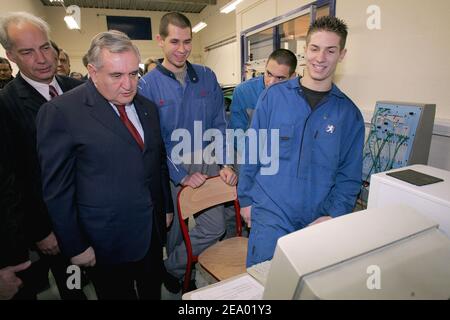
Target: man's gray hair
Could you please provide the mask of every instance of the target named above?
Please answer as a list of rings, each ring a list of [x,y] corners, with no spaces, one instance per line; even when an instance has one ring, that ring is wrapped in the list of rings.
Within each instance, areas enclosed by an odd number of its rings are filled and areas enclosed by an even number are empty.
[[[113,30],[109,30],[111,31],[103,32],[98,34],[92,39],[90,48],[87,53],[87,59],[88,63],[93,65],[97,68],[101,68],[103,64],[103,61],[101,61],[101,53],[102,49],[106,49],[112,53],[120,53],[130,51],[134,51],[140,61],[140,54],[138,48],[134,45],[130,39],[125,33],[119,31]]]
[[[0,42],[2,46],[3,46],[5,50],[11,50],[14,45],[8,35],[8,27],[12,24],[17,25],[23,23],[30,23],[34,25],[43,31],[46,35],[48,39],[50,39],[49,35],[50,29],[48,25],[44,20],[29,13],[25,12],[10,12],[0,17]]]

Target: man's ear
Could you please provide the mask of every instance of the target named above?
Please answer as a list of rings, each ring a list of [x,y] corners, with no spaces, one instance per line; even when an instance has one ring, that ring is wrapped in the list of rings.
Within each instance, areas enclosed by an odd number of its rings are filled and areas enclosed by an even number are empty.
[[[160,34],[158,34],[156,35],[156,39],[158,43],[158,44],[162,49],[163,45],[164,40]]]
[[[17,64],[16,62],[15,55],[10,51],[8,50],[5,52],[8,59],[9,60]]]
[[[339,59],[339,63],[340,61],[341,63],[344,58],[347,52],[347,49],[345,48],[341,51]]]
[[[93,80],[94,84],[96,81],[96,77],[97,71],[96,67],[92,64],[88,64],[87,67],[87,71],[88,69],[89,77]]]

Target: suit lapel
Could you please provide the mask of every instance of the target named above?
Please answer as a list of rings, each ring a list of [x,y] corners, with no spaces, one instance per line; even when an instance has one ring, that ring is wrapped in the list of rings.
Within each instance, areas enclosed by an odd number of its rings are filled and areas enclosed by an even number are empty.
[[[38,112],[41,105],[48,101],[39,93],[39,92],[23,79],[19,72],[17,79],[16,86],[19,98],[23,100],[23,106],[31,110],[36,113]]]
[[[137,95],[134,100],[134,105],[144,132],[144,152],[146,152],[151,144],[153,140],[154,136],[151,132],[152,132],[150,117],[150,115],[148,111],[142,103],[140,98]]]
[[[68,91],[72,88],[69,88],[67,83],[66,83],[65,79],[59,76],[55,76],[58,83],[64,94],[67,90]]]
[[[74,88],[78,85],[82,84],[83,83],[78,84],[71,79],[67,77],[61,76],[56,75],[55,77],[59,85],[63,92],[64,93]]]
[[[91,107],[91,116],[93,117],[108,129],[117,135],[122,139],[128,143],[134,145],[139,148],[137,143],[124,125],[121,121],[119,116],[115,112],[112,107],[106,99],[102,97],[95,87],[90,79],[86,85],[88,90],[88,94],[86,104]]]

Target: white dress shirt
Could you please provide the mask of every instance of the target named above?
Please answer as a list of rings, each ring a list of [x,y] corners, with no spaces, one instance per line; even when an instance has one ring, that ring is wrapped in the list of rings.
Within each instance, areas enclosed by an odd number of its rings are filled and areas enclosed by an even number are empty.
[[[145,143],[144,136],[144,132],[138,116],[135,107],[133,103],[125,105],[125,109],[127,116],[137,130],[143,142]],[[114,104],[110,102],[110,104],[115,112],[120,118],[120,114],[117,108]]]
[[[29,78],[22,73],[21,74],[21,75],[26,82],[28,83],[40,93],[47,101],[51,101],[51,97],[49,91],[49,85],[52,85],[57,91],[59,96],[60,95],[64,93],[55,78],[54,76],[52,80],[49,84],[38,82]]]

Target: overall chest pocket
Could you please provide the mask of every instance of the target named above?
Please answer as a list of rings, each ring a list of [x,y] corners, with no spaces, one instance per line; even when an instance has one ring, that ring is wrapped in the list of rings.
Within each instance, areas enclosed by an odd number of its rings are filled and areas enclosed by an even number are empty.
[[[316,131],[314,135],[314,162],[325,168],[334,169],[338,168],[339,158],[339,153],[341,141],[340,131],[334,123],[327,123],[320,126]]]
[[[170,99],[166,100],[161,99],[158,103],[158,109],[160,120],[160,125],[164,130],[171,130],[175,129],[176,119],[175,112],[176,114],[176,104],[175,100]]]
[[[191,99],[195,101],[197,100],[202,101],[203,99],[203,101],[207,100],[212,99],[212,96],[211,91],[205,88],[196,88],[196,89],[192,91]]]
[[[192,102],[189,102],[189,108],[195,120],[204,122],[205,128],[210,128],[212,124],[213,116],[214,116],[213,111],[216,107],[214,104],[215,102],[209,92],[205,91],[200,91],[193,94]]]
[[[289,159],[292,153],[294,134],[294,126],[292,125],[281,125],[279,131],[279,153],[280,159]]]
[[[171,108],[168,108],[175,105],[175,100],[173,99],[164,99],[162,98],[158,101],[157,102],[158,110],[168,110]]]

